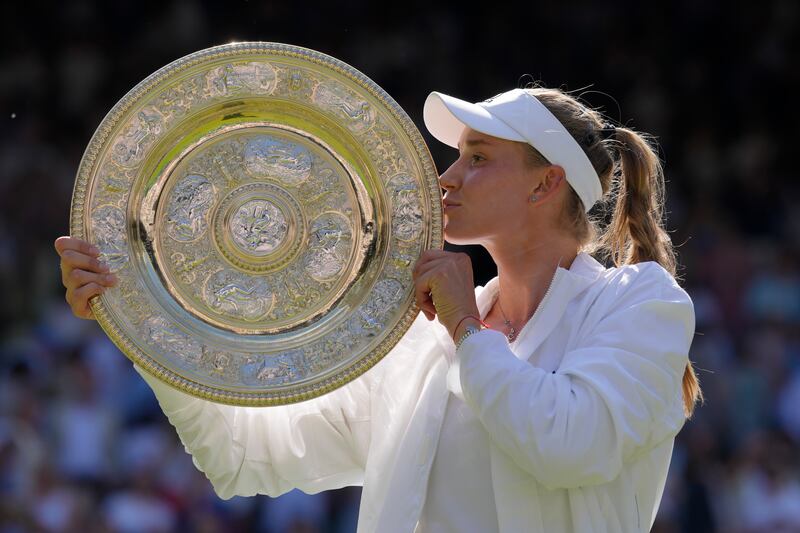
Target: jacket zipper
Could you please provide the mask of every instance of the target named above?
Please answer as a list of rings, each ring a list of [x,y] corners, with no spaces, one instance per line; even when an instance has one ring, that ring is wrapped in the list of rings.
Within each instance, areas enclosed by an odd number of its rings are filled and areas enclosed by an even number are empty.
[[[559,271],[558,266],[545,293],[536,310],[528,322],[529,323],[533,324],[537,316],[543,308],[548,298],[555,283],[556,278],[558,277]],[[516,342],[519,338],[519,334],[513,342]],[[520,332],[528,324],[526,323],[521,329]]]
[[[557,269],[547,289],[545,294],[542,299],[542,300],[531,318],[531,322],[535,321],[534,320],[543,308],[545,303],[548,298],[555,283],[555,281],[559,273],[558,269]]]

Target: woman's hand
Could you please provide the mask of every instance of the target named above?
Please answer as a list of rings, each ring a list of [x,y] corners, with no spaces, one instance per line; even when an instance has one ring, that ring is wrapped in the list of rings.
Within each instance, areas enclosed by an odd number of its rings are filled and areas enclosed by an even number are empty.
[[[440,250],[426,250],[421,256],[411,273],[415,283],[415,298],[418,305],[428,320],[432,320],[438,315],[439,322],[446,327],[452,338],[459,321],[468,315],[479,316],[475,295],[474,279],[470,257],[464,253],[457,253]]]
[[[109,268],[98,260],[99,250],[84,240],[66,236],[61,236],[53,243],[61,259],[62,282],[66,289],[66,299],[75,315],[84,319],[94,319],[89,303],[90,298],[103,293],[107,287],[115,286],[118,280],[114,274],[109,272]]]

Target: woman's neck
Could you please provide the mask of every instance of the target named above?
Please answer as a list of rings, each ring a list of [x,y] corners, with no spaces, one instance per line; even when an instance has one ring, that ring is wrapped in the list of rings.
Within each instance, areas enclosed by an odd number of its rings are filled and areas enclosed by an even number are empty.
[[[524,248],[495,246],[487,248],[498,269],[499,292],[495,307],[499,301],[502,316],[513,324],[518,331],[527,322],[537,309],[548,289],[558,266],[569,269],[578,253],[578,245],[573,241],[565,241],[559,242],[552,241]]]

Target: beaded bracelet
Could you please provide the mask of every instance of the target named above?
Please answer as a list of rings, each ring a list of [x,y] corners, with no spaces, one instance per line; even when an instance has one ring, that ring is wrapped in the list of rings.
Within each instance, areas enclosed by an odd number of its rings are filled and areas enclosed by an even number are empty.
[[[455,332],[463,321],[468,318],[473,318],[479,322],[486,329],[491,329],[491,327],[479,317],[474,315],[468,315],[464,317],[463,317],[457,324],[453,331]],[[459,344],[460,346],[460,342],[457,342],[457,348]],[[462,341],[464,337],[462,335]]]
[[[485,328],[490,329],[492,328],[479,317],[474,315],[467,315],[461,319],[457,324],[453,331],[455,332],[463,321],[468,318],[473,318],[482,324]]]

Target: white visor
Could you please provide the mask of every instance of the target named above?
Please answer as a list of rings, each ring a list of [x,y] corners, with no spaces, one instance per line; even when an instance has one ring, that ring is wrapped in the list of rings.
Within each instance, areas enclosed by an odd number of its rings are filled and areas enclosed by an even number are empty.
[[[551,163],[563,167],[568,182],[580,197],[587,212],[602,196],[602,190],[598,176],[582,148],[550,111],[533,95],[522,89],[514,89],[480,103],[472,103],[436,92],[431,92],[424,105],[423,116],[426,127],[435,138],[447,145],[458,149],[458,142],[465,127],[502,139],[528,143],[535,148]]]

